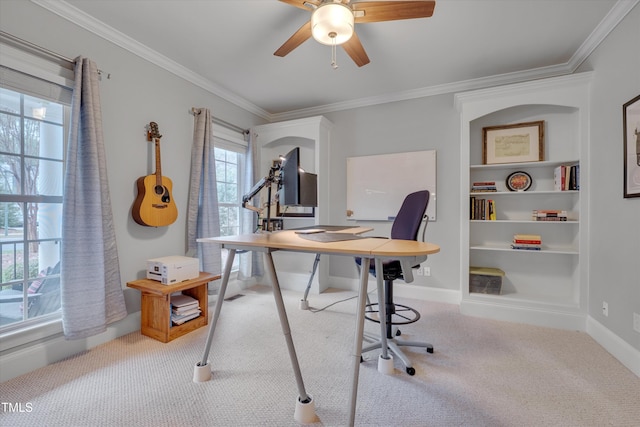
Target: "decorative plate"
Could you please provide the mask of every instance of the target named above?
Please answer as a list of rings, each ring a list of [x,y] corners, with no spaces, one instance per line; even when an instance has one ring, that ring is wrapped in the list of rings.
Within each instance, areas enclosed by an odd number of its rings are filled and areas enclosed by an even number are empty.
[[[509,175],[506,180],[506,184],[507,188],[511,191],[527,191],[531,186],[532,182],[532,178],[528,173],[521,171],[517,171]]]

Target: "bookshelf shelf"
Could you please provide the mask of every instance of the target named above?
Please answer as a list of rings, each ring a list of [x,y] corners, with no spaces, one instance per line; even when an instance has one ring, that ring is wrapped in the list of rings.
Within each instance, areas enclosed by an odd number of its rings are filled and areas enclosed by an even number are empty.
[[[568,159],[570,160],[556,161],[525,162],[520,163],[516,163],[494,164],[490,165],[482,164],[473,164],[468,167],[472,170],[480,170],[484,169],[493,170],[511,170],[543,168],[554,168],[561,165],[570,165],[580,163],[579,159]]]
[[[460,213],[461,233],[461,313],[568,329],[582,329],[586,318],[588,267],[588,194],[578,188],[588,188],[588,90],[591,73],[573,75],[456,94],[456,104],[461,114],[461,205],[470,207]],[[486,165],[482,163],[483,127],[529,122],[544,120],[544,161]],[[469,293],[469,266],[498,268],[505,271],[501,295]],[[559,166],[580,166],[575,172],[577,190],[557,190]],[[530,234],[542,236],[540,250],[512,249],[511,244],[514,234]],[[531,177],[531,187],[526,191],[509,191],[506,181],[510,174],[521,170]],[[533,211],[567,211],[568,221],[532,221]],[[470,191],[474,185],[481,190],[494,187],[496,191]],[[477,219],[487,217],[488,211],[493,219]]]
[[[499,245],[501,244],[484,244],[480,245],[472,245],[468,248],[471,250],[486,251],[497,251],[515,253],[528,256],[533,255],[547,254],[564,255],[579,255],[579,252],[577,248],[569,246],[565,247],[560,247],[542,246],[541,250],[525,250],[513,249],[507,244]]]
[[[575,220],[559,221],[544,221],[522,220],[514,220],[499,219],[495,220],[470,220],[470,223],[475,224],[475,223],[486,224],[532,224],[545,226],[568,225],[578,225],[579,221]]]
[[[482,196],[486,197],[493,196],[526,196],[528,197],[538,195],[563,195],[568,196],[576,194],[579,194],[579,190],[569,190],[563,191],[551,190],[546,191],[519,191],[515,192],[509,191],[485,192],[469,192],[470,196]]]

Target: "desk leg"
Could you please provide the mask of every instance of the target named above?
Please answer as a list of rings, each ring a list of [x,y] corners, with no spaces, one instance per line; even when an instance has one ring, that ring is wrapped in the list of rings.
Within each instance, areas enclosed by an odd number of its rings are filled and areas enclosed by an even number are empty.
[[[315,275],[317,270],[320,259],[321,254],[316,254],[311,273],[307,286],[305,290],[304,296],[300,303],[300,310],[307,310],[309,307],[307,298]]]
[[[364,329],[365,310],[367,299],[367,292],[368,276],[369,272],[367,268],[360,268],[360,286],[358,296],[358,303],[356,321],[356,328],[353,359],[353,373],[351,393],[349,426],[353,426],[355,421],[356,404],[359,374],[359,369],[361,361],[362,346]],[[370,258],[362,257],[362,265],[366,266],[370,264]]]
[[[313,400],[306,392],[292,337],[287,315],[272,257],[271,251],[269,249],[264,255],[266,266],[266,270],[273,288],[273,292],[282,329],[287,345],[298,388],[298,398],[294,418],[299,422],[305,424],[317,421]]]
[[[227,249],[229,250],[223,274],[223,278],[215,308],[213,318],[210,326],[203,356],[199,366],[205,366],[208,362],[208,357],[214,333],[221,309],[229,279],[236,251],[236,249]]]

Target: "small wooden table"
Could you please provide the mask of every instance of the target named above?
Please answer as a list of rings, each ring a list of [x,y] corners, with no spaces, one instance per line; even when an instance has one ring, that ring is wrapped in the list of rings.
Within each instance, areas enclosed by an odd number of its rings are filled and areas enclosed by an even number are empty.
[[[214,275],[210,273],[200,272],[199,277],[170,285],[164,285],[157,281],[149,279],[142,279],[128,282],[127,286],[141,291],[141,334],[156,339],[164,343],[168,342],[205,325],[208,323],[208,293],[207,284],[211,281],[221,279],[221,275]],[[201,315],[180,325],[171,325],[171,293],[181,292],[198,300],[201,311]]]

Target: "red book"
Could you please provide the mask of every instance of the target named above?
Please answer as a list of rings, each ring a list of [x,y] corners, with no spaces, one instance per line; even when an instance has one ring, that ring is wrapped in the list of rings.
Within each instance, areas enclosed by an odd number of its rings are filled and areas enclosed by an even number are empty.
[[[541,244],[541,240],[533,240],[517,239],[513,239],[513,243],[524,244]]]

